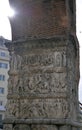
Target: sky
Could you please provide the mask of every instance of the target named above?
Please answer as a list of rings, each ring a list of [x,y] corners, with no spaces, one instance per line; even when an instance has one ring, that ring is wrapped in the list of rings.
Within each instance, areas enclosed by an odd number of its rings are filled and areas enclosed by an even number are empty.
[[[14,14],[13,8],[12,10],[9,5],[9,1],[7,0],[0,0],[0,36],[2,36],[6,38],[7,39],[11,40],[12,38],[11,29],[10,24],[8,18],[8,17],[12,17]],[[4,3],[5,3],[5,4],[4,5]]]
[[[7,0],[0,0],[0,36],[2,36],[7,39],[11,40],[12,38],[12,36],[10,24],[8,18],[8,17],[12,17],[15,13],[10,7],[9,5],[9,1]],[[77,36],[79,41],[80,47],[80,75],[79,90],[79,99],[81,103],[82,101],[82,42],[81,44],[82,40],[82,14],[81,16],[82,10],[82,0],[76,0],[76,22],[77,32]]]
[[[77,36],[79,41],[80,51],[80,76],[79,89],[79,99],[82,103],[82,0],[76,0],[76,10],[77,8],[76,13],[76,22],[77,32]]]

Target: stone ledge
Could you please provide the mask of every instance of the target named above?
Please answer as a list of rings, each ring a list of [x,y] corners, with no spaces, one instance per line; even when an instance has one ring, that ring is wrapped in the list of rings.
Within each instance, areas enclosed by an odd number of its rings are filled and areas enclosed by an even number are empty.
[[[9,51],[13,50],[13,44],[16,49],[18,45],[19,46],[20,46],[21,49],[22,45],[23,47],[26,42],[27,46],[24,46],[29,48],[27,49],[37,49],[35,48],[42,49],[40,48],[45,49],[48,48],[46,49],[50,48],[49,49],[57,47],[64,47],[69,46],[67,45],[71,43],[68,41],[72,41],[71,44],[75,47],[75,51],[77,47],[76,48],[76,44],[77,40],[76,42],[76,37],[72,35],[67,36],[69,35],[63,35],[61,36],[59,35],[57,36],[45,38],[25,38],[18,40],[10,42],[8,42],[7,41],[6,46],[9,50]]]
[[[13,119],[9,118],[5,118],[4,122],[2,123],[7,124],[13,124],[11,125],[15,124],[13,125],[20,124],[25,124],[29,125],[33,124],[38,125],[42,124],[45,125],[69,125],[75,127],[82,127],[82,123],[68,119],[61,119],[63,118],[59,119],[47,119],[45,118],[46,119],[42,118],[37,119],[39,118],[35,119],[19,119],[11,118]]]
[[[23,99],[27,98],[28,100],[30,96],[30,99],[41,99],[39,98],[44,99],[48,99],[48,98],[53,99],[56,98],[54,99],[59,98],[63,98],[64,99],[69,98],[67,91],[66,93],[62,92],[55,92],[57,93],[54,92],[46,94],[46,93],[41,94],[37,93],[38,94],[34,93],[26,93],[28,92],[24,93],[18,93],[14,92],[16,93],[10,94],[7,96],[8,99],[12,99],[19,100],[21,96],[22,100]]]

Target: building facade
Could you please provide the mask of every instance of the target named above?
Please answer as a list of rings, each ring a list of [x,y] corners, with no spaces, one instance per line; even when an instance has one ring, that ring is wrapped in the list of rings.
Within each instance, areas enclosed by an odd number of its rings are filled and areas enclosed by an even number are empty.
[[[0,37],[0,121],[1,123],[4,118],[6,108],[7,96],[7,92],[8,78],[9,63],[9,53],[5,45],[5,41],[6,42],[8,41],[6,40],[2,37]]]

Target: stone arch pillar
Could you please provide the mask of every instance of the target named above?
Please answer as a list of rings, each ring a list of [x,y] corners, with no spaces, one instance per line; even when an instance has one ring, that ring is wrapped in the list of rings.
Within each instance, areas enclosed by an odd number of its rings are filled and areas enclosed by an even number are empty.
[[[11,19],[11,23],[13,35],[13,40],[12,44],[7,44],[11,55],[10,65],[11,65],[9,73],[10,76],[9,81],[9,87],[8,98],[6,117],[4,123],[4,130],[6,130],[6,125],[11,125],[13,130],[17,126],[21,130],[20,125],[26,126],[27,126],[33,130],[65,130],[70,130],[70,129],[74,130],[78,129],[81,125],[79,121],[79,116],[78,108],[79,110],[78,99],[78,91],[77,93],[79,74],[79,57],[78,53],[79,51],[77,39],[75,33],[75,28],[73,31],[71,25],[70,6],[70,2],[67,0],[28,0],[12,1],[10,0],[11,5],[14,7],[17,12],[17,16]],[[76,23],[73,21],[74,25]]]

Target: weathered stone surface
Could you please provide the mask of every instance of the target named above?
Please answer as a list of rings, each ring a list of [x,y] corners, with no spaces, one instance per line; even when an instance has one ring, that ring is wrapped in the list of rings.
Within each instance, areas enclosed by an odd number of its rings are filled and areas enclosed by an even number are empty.
[[[77,91],[76,93],[77,86],[76,77],[77,79],[76,70],[76,64],[75,62],[78,55],[77,56],[77,51],[74,44],[76,44],[77,43],[72,43],[73,41],[62,38],[62,44],[60,47],[61,38],[57,39],[56,38],[47,40],[49,39],[40,40],[40,42],[37,40],[32,40],[24,42],[24,44],[22,43],[17,43],[9,47],[11,47],[10,55],[11,55],[9,76],[10,74],[9,83],[8,101],[7,104],[7,115],[16,116],[14,117],[31,118],[40,118],[38,117],[45,118],[71,118],[75,120],[77,120],[77,114],[76,114],[78,110],[77,104],[75,105],[76,101],[77,103]],[[22,53],[20,52],[21,48],[23,49]]]
[[[13,130],[31,130],[30,126],[22,124],[23,125],[18,125],[14,126]]]
[[[80,128],[72,127],[72,130],[82,130]]]
[[[77,50],[74,49],[74,47],[73,43],[72,43],[69,38],[69,42],[64,37],[62,40],[62,44],[60,47],[59,45],[61,41],[60,37],[59,39],[52,39],[48,41],[47,39],[44,40],[40,40],[40,44],[37,40],[34,40],[34,44],[33,45],[33,41],[28,41],[19,45],[19,43],[14,44],[14,51],[11,47],[11,53],[10,51],[11,57],[10,65],[11,67],[9,73],[10,74],[9,83],[9,90],[8,97],[9,99],[7,105],[7,110],[9,114],[17,117],[21,116],[23,118],[31,118],[35,117],[35,118],[39,117],[58,118],[72,118],[77,121],[77,113],[76,115],[77,109],[77,104],[75,105],[78,96],[76,90],[77,86],[76,77],[77,79],[75,62],[77,59]],[[24,51],[21,55],[20,49],[21,51],[21,46]],[[43,41],[45,46],[42,46]],[[16,49],[19,48],[19,50]]]
[[[78,43],[76,39],[75,33],[75,0],[71,1],[72,0],[34,0],[10,1],[13,7],[18,10],[18,15],[11,20],[13,38],[14,42],[11,44],[7,44],[8,50],[9,48],[11,58],[10,63],[9,79],[8,90],[8,100],[7,105],[6,118],[4,122],[5,126],[9,124],[9,127],[11,124],[14,130],[70,130],[73,128],[71,127],[79,128],[80,124],[78,118],[78,107],[79,109],[78,100],[78,94],[79,70],[79,52]],[[6,127],[3,129],[6,130]]]
[[[32,125],[31,128],[33,130],[58,130],[57,126],[53,125]]]
[[[72,127],[71,126],[67,126],[63,125],[65,126],[61,126],[59,130],[72,130]]]
[[[13,130],[13,128],[12,124],[5,124],[3,128],[5,130]]]

